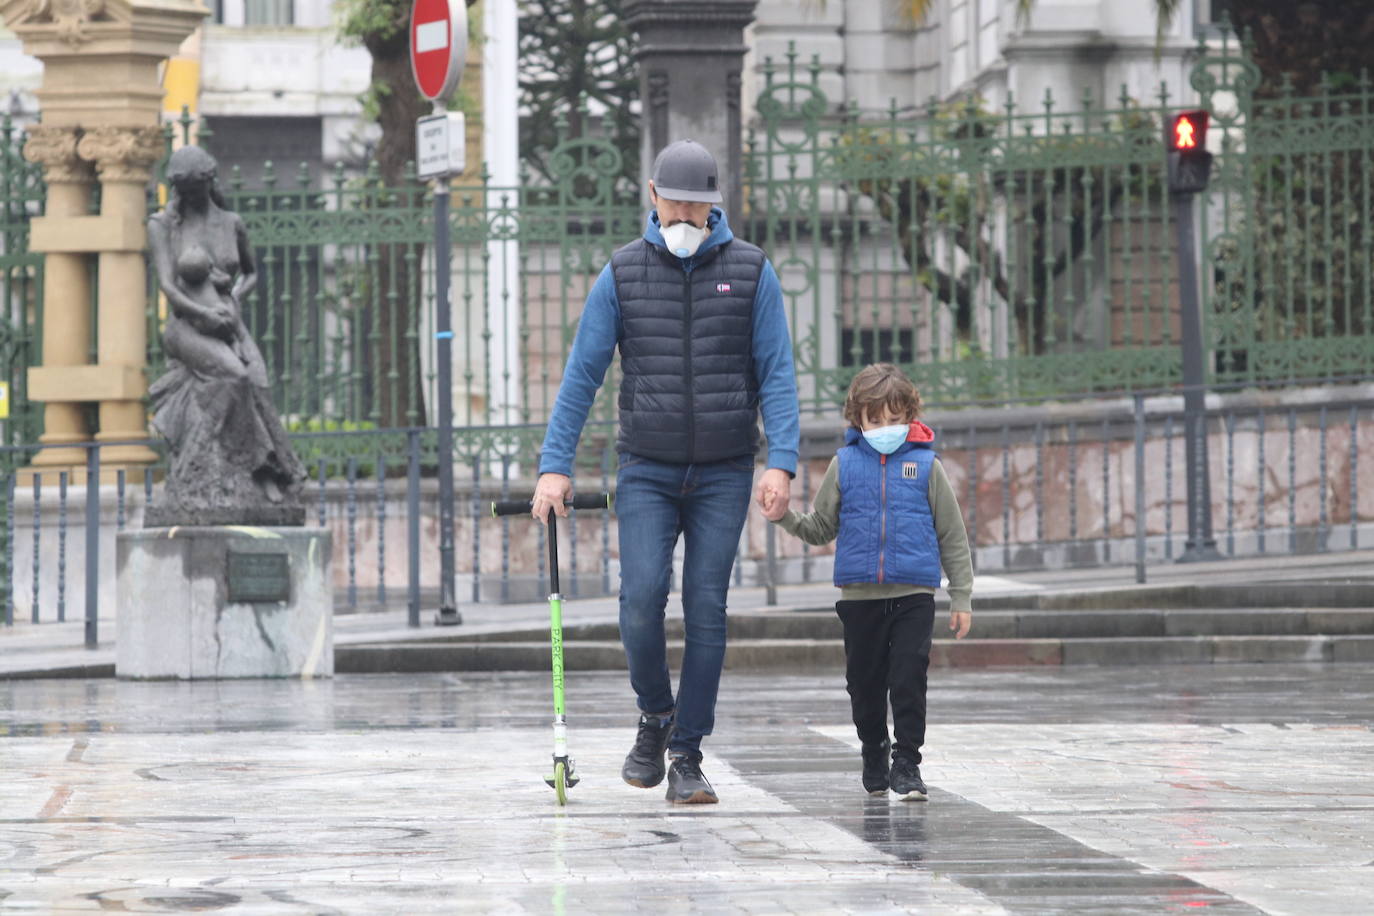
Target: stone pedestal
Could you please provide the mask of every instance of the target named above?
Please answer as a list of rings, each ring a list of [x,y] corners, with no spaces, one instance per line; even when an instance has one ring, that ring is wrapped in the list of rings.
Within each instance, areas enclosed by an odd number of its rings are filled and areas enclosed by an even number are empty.
[[[202,679],[262,677],[327,677],[333,674],[332,588],[330,582],[332,544],[330,533],[324,529],[233,526],[152,528],[118,534],[116,554],[118,602],[116,676],[137,679]]]

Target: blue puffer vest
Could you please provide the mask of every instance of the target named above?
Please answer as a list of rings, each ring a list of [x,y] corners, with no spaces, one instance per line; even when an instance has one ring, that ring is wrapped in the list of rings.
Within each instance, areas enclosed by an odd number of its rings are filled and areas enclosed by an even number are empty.
[[[642,238],[618,250],[611,259],[621,317],[620,350],[623,376],[619,396],[619,449],[644,457],[672,463],[704,463],[752,454],[757,450],[759,395],[752,354],[753,306],[766,256],[760,248],[736,238],[701,254],[688,274],[679,259]]]
[[[833,582],[837,586],[863,583],[904,584],[936,588],[941,584],[940,552],[928,494],[929,477],[936,454],[931,447],[935,435],[924,423],[913,422],[908,439],[893,454],[885,456],[873,449],[856,428],[846,432],[846,445],[838,451],[838,479],[841,503]]]

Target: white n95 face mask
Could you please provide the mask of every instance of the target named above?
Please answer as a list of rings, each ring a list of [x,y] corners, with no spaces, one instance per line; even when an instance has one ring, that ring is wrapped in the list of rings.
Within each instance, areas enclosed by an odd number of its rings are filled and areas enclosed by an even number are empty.
[[[680,222],[661,230],[667,249],[676,256],[683,259],[690,257],[695,254],[707,237],[706,229],[697,227],[689,223]]]

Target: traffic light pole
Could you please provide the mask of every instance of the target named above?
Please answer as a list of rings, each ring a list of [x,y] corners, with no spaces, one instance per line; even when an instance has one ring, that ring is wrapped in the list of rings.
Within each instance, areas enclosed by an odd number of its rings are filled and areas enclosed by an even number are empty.
[[[1205,401],[1205,355],[1203,327],[1199,297],[1194,207],[1195,191],[1173,191],[1170,195],[1176,230],[1178,276],[1180,287],[1182,369],[1183,375],[1188,515],[1188,540],[1178,562],[1195,562],[1221,559],[1213,534]]]

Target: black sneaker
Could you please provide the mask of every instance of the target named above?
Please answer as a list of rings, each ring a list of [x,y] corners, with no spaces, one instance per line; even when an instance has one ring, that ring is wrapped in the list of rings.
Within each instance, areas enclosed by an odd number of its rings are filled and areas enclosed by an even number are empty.
[[[890,789],[903,800],[924,800],[928,799],[927,788],[921,777],[918,765],[905,758],[898,758],[892,762],[890,777]]]
[[[863,743],[861,752],[863,764],[862,781],[865,790],[874,795],[883,795],[889,790],[889,764],[890,740],[885,740],[880,743]]]
[[[635,742],[622,767],[622,779],[630,785],[642,788],[653,788],[663,780],[665,773],[664,756],[668,742],[673,730],[673,712],[655,715],[641,714]]]
[[[674,754],[669,760],[667,800],[675,804],[714,804],[718,802],[718,798],[700,768],[700,761],[684,755]]]

